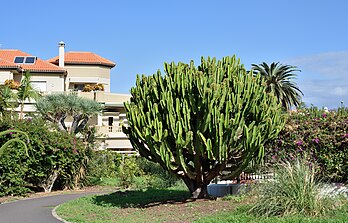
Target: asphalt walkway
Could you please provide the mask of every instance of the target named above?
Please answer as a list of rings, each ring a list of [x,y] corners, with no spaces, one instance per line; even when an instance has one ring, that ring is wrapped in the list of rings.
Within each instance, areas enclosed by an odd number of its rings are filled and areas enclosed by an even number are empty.
[[[87,192],[85,193],[69,194],[65,194],[49,196],[38,198],[26,199],[8,203],[0,204],[0,223],[58,223],[62,222],[53,217],[52,212],[53,208],[67,201],[81,197],[90,194],[98,194],[103,192]]]

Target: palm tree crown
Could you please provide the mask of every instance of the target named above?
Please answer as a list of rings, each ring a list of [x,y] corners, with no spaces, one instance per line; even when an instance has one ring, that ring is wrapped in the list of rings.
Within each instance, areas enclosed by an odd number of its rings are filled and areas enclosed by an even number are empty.
[[[24,104],[25,100],[29,100],[33,99],[37,100],[40,95],[39,95],[38,91],[36,91],[31,83],[31,76],[29,71],[27,71],[23,76],[22,81],[21,79],[21,84],[18,90],[18,98],[20,102],[21,107],[20,114],[20,119],[24,118],[23,117],[24,109]]]
[[[272,92],[277,96],[278,100],[287,111],[293,106],[298,106],[301,102],[301,98],[303,95],[302,91],[298,88],[297,84],[292,80],[296,78],[297,74],[293,73],[299,71],[296,66],[286,65],[280,64],[279,62],[275,63],[273,62],[270,66],[264,62],[258,65],[252,64],[253,73],[260,74],[265,81],[267,85],[267,92]]]

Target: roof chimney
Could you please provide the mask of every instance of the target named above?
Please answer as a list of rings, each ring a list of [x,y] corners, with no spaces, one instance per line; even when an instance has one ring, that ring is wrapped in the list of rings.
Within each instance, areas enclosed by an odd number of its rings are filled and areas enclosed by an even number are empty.
[[[58,45],[59,45],[59,67],[64,67],[64,62],[65,58],[64,60],[65,52],[65,43],[62,41],[60,41]]]

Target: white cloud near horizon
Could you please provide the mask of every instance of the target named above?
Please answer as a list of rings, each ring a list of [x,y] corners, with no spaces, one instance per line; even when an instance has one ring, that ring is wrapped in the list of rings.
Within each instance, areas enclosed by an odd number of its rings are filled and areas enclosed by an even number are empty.
[[[329,52],[306,56],[299,57],[286,60],[285,64],[295,65],[302,71],[298,73],[298,77],[296,81],[298,85],[304,94],[303,101],[308,105],[312,104],[319,107],[337,108],[343,100],[347,106],[348,104],[348,51],[341,51],[337,52]]]

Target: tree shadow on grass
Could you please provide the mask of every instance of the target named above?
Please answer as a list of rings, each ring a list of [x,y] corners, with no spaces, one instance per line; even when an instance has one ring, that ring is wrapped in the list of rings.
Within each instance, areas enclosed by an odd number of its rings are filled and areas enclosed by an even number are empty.
[[[97,196],[93,197],[94,203],[101,206],[111,207],[128,208],[133,207],[146,208],[163,204],[184,203],[194,201],[194,199],[190,199],[190,193],[186,191],[165,189],[151,189],[147,190],[127,191],[122,192],[122,191],[115,192],[110,194]]]

